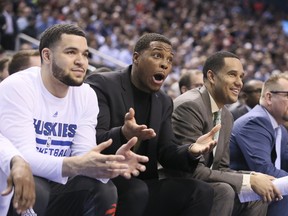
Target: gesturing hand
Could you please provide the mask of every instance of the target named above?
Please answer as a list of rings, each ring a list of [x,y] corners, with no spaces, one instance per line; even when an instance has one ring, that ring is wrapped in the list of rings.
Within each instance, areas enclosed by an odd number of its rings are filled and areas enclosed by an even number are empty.
[[[202,154],[204,154],[210,152],[216,145],[217,141],[213,140],[214,135],[220,130],[221,126],[222,125],[218,124],[214,127],[213,127],[211,131],[199,137],[194,144],[192,144],[189,148],[189,150],[192,155],[196,157]]]
[[[138,176],[140,172],[142,172],[146,170],[146,168],[142,163],[148,162],[148,157],[139,155],[130,150],[136,144],[137,140],[137,138],[135,137],[133,137],[125,144],[120,147],[116,153],[116,155],[122,155],[126,158],[125,159],[122,163],[126,163],[128,165],[128,169],[122,174],[122,176],[128,179],[131,178],[131,175],[136,176]]]
[[[35,186],[34,181],[30,167],[25,160],[24,160],[19,156],[14,156],[12,159],[11,163],[12,165],[10,174],[7,180],[7,188],[0,194],[3,196],[7,195],[12,192],[13,187],[14,185],[14,191],[13,206],[16,210],[18,214],[19,214],[23,212],[27,209],[33,207],[35,200],[36,195],[35,194]]]
[[[140,140],[145,140],[150,139],[156,136],[156,134],[153,129],[149,128],[148,129],[146,125],[139,125],[136,123],[135,116],[135,112],[133,108],[131,108],[130,107],[129,112],[126,113],[124,120],[124,124],[121,129],[123,134],[127,140],[131,139],[132,137],[136,137]]]
[[[93,178],[113,178],[123,173],[128,169],[128,165],[123,162],[125,160],[124,156],[120,155],[109,155],[101,154],[101,152],[112,144],[112,139],[110,139],[101,143],[94,147],[88,152],[82,156],[66,157],[63,162],[63,168],[62,170],[63,176],[69,176],[82,175],[87,176]]]

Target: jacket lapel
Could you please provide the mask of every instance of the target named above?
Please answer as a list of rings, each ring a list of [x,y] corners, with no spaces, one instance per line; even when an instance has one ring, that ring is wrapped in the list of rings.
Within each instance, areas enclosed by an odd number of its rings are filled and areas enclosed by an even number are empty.
[[[134,107],[133,95],[132,84],[130,80],[130,76],[131,66],[130,66],[121,73],[120,78],[122,87],[122,91],[121,93],[123,102],[125,106],[126,110],[127,113],[129,109],[129,108]]]

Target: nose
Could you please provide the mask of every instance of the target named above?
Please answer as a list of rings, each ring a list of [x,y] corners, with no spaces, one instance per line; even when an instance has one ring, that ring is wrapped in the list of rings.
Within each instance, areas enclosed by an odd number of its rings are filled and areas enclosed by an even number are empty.
[[[81,54],[80,54],[76,56],[75,63],[77,65],[84,65],[84,64],[86,60],[86,58]]]
[[[161,68],[166,70],[167,68],[168,70],[168,62],[166,60],[162,60],[164,61],[161,61]]]
[[[243,85],[243,82],[241,77],[239,76],[238,76],[236,81],[236,85],[241,87],[242,89]]]

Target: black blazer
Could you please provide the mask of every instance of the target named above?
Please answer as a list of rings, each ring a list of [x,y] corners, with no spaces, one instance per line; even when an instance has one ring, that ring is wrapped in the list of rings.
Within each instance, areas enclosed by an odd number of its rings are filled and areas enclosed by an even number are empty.
[[[188,145],[176,145],[177,141],[173,133],[171,125],[171,116],[173,109],[173,104],[171,98],[162,91],[159,91],[151,94],[151,102],[149,127],[154,129],[156,136],[144,143],[142,143],[137,152],[139,154],[145,155],[149,157],[149,161],[146,165],[146,171],[140,174],[140,178],[145,179],[158,178],[157,166],[158,162],[164,167],[171,169],[179,169],[190,172],[193,172],[197,165],[199,160],[197,160],[188,153]],[[115,153],[120,146],[126,142],[123,138],[121,140],[121,127],[124,123],[124,117],[130,107],[134,108],[133,93],[132,84],[130,80],[131,68],[131,66],[121,71],[89,74],[86,79],[86,81],[95,91],[98,97],[99,107],[98,123],[96,128],[97,132],[96,131],[97,144],[112,138],[114,143],[104,152],[110,154]]]

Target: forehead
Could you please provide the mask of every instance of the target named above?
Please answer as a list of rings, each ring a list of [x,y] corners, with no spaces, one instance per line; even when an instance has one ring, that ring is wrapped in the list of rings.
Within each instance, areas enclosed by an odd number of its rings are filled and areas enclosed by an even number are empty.
[[[57,46],[61,46],[62,49],[71,48],[80,49],[78,50],[84,51],[88,49],[87,41],[86,38],[81,36],[68,34],[63,34],[62,33],[61,38],[57,44]]]
[[[153,51],[156,50],[161,51],[168,52],[172,55],[174,55],[173,51],[172,46],[166,43],[159,41],[153,41],[151,42],[150,43],[149,50]]]
[[[287,90],[288,92],[288,80],[283,78],[280,78],[278,81],[278,83],[281,88],[281,90],[285,90],[286,91]]]
[[[223,70],[220,70],[226,73],[230,71],[234,71],[240,74],[244,75],[244,71],[243,66],[239,59],[230,57],[226,57],[225,59],[224,57],[224,65]]]

